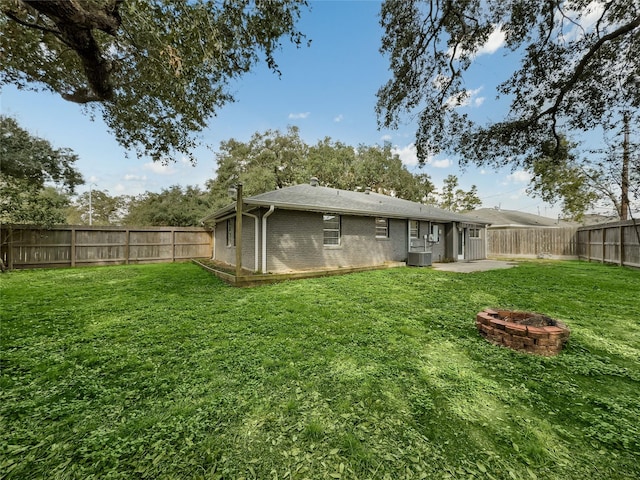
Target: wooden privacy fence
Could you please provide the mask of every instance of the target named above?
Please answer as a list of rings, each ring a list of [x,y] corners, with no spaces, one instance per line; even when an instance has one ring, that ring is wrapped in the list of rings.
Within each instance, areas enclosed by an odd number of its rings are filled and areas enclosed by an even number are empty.
[[[596,226],[582,227],[577,231],[578,247],[578,257],[593,261],[598,261],[604,263],[612,263],[640,268],[640,226],[632,220]]]
[[[577,258],[578,253],[576,237],[577,228],[573,227],[488,227],[487,232],[487,257],[522,257],[529,258],[540,257],[563,258]]]
[[[1,246],[0,255],[9,269],[49,267],[65,267],[138,263],[171,262],[196,258],[210,258],[212,253],[212,231],[197,227],[122,227],[100,226],[57,226],[48,228],[21,226],[2,226],[0,232]]]

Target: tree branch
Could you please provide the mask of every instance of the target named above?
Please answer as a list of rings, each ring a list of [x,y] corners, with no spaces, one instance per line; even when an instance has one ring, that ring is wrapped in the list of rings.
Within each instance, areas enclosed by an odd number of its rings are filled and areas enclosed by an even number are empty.
[[[55,24],[59,31],[48,30],[61,41],[73,49],[80,58],[91,92],[82,89],[70,94],[62,94],[63,98],[78,103],[86,103],[96,101],[107,101],[113,99],[114,91],[111,81],[112,62],[104,57],[99,45],[92,33],[92,29],[98,29],[114,37],[121,23],[121,18],[117,10],[123,0],[115,0],[101,7],[97,8],[92,4],[80,2],[76,0],[23,0],[25,4],[45,16]]]
[[[534,117],[534,122],[547,115],[552,115],[555,124],[555,115],[558,111],[566,95],[576,84],[582,75],[587,64],[605,43],[626,34],[640,26],[640,15],[627,24],[620,27],[614,31],[600,38],[587,52],[581,59],[574,70],[573,74],[561,89],[553,105]]]
[[[121,18],[118,11],[119,6],[123,0],[113,0],[101,7],[93,6],[90,3],[77,0],[21,0],[26,4],[45,15],[58,25],[59,22],[74,24],[88,30],[97,29],[102,31],[110,35],[115,36],[121,23]]]
[[[30,23],[23,20],[18,17],[12,12],[8,10],[1,11],[8,17],[12,20],[21,25],[30,28],[40,30],[46,33],[50,33],[57,36],[61,36],[61,32],[58,30],[54,30],[34,23]]]
[[[99,102],[104,100],[96,95],[90,89],[82,88],[84,89],[79,89],[71,93],[62,93],[60,94],[63,99],[74,103],[83,104],[94,102]]]

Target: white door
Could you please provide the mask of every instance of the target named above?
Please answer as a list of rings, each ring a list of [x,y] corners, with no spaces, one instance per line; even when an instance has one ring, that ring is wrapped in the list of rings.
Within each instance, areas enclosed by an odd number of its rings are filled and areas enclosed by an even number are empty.
[[[458,231],[458,252],[457,259],[460,260],[464,260],[465,258],[465,246],[466,228],[460,228],[459,226]]]

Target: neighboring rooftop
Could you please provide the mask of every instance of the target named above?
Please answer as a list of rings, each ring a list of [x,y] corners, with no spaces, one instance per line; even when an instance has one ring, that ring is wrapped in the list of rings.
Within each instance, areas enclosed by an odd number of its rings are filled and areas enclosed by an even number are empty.
[[[588,214],[586,213],[582,219],[581,224],[586,225],[596,225],[609,223],[616,222],[620,220],[618,216],[616,215],[589,214]],[[635,213],[633,217],[638,218],[638,213]]]
[[[521,226],[568,227],[576,227],[602,224],[619,221],[618,217],[614,215],[585,214],[579,222],[541,216],[519,211],[494,208],[482,208],[464,214],[475,219],[484,219],[494,227]]]
[[[372,216],[380,216],[392,218],[405,218],[429,221],[450,221],[487,224],[491,222],[426,205],[372,192],[356,192],[306,184],[301,184],[243,198],[243,204],[250,206],[272,206],[284,209]],[[225,215],[233,211],[235,205],[230,205],[205,218],[205,222]]]
[[[466,215],[479,221],[483,220],[493,226],[545,226],[549,227],[554,226],[572,226],[577,224],[572,222],[568,222],[554,218],[550,218],[528,213],[518,211],[493,208],[481,208],[468,213]]]

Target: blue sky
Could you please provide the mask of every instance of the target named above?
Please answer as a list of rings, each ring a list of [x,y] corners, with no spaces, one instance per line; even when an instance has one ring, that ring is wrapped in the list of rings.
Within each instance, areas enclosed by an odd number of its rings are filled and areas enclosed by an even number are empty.
[[[115,142],[99,117],[92,122],[79,106],[65,101],[50,93],[19,91],[11,86],[5,86],[0,96],[0,109],[3,114],[16,117],[23,128],[50,141],[54,146],[72,148],[79,156],[78,167],[88,182],[77,191],[88,190],[91,183],[94,189],[108,190],[110,194],[139,194],[146,190],[157,192],[172,185],[203,185],[206,180],[215,176],[215,152],[222,141],[232,138],[247,142],[253,133],[273,129],[285,131],[288,125],[298,125],[302,139],[310,145],[327,136],[354,146],[380,144],[389,140],[410,170],[417,171],[413,142],[416,126],[408,117],[398,130],[378,130],[375,112],[376,92],[389,79],[388,62],[379,52],[382,31],[378,17],[380,1],[324,1],[310,1],[310,10],[304,12],[298,27],[312,41],[311,46],[298,48],[286,43],[276,57],[282,77],[275,75],[264,65],[258,65],[253,72],[240,79],[232,89],[237,101],[220,109],[202,135],[202,141],[211,148],[201,147],[195,151],[196,167],[180,158],[165,167],[146,158],[137,158],[133,151],[129,154]],[[420,170],[428,173],[439,188],[447,174],[457,175],[464,190],[476,184],[484,207],[498,206],[555,217],[560,210],[524,194],[529,176],[524,172],[471,168],[461,171],[455,158],[439,155]],[[495,86],[507,77],[516,64],[501,46],[501,38],[496,34],[478,56],[465,85],[472,94],[466,110],[477,120],[497,120],[506,110],[506,101],[496,102]]]

